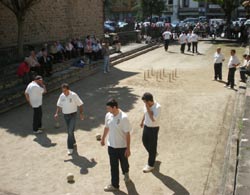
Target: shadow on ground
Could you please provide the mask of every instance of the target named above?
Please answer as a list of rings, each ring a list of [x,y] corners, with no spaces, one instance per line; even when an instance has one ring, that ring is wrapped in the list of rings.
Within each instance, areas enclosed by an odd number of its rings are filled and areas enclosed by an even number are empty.
[[[106,101],[112,97],[118,100],[119,105],[123,111],[127,112],[133,109],[135,103],[139,97],[133,93],[133,88],[126,86],[117,86],[121,80],[135,75],[139,73],[122,71],[114,67],[112,68],[110,73],[106,74],[99,72],[71,85],[71,90],[76,92],[80,96],[84,103],[84,108],[85,120],[83,121],[77,120],[76,129],[80,129],[85,131],[89,131],[103,124],[106,111]],[[9,133],[24,137],[32,134],[32,120],[33,110],[27,104],[1,115],[0,122],[0,128],[6,129]],[[59,90],[46,95],[43,100],[43,124],[46,134],[41,139],[40,135],[33,141],[37,141],[41,145],[45,147],[49,146],[50,141],[47,135],[52,134],[57,134],[66,132],[64,119],[62,114],[60,115],[59,120],[60,126],[59,128],[55,128],[54,114],[56,109],[56,103],[61,91]]]
[[[171,190],[172,190],[174,194],[172,195],[190,195],[190,194],[185,187],[172,178],[168,176],[167,176],[160,172],[160,166],[161,162],[160,161],[156,161],[155,164],[155,168],[153,172],[152,172],[154,176],[160,180],[163,184]]]
[[[88,174],[88,170],[89,168],[93,168],[97,163],[94,159],[91,159],[89,160],[83,156],[80,156],[76,151],[71,157],[73,158],[66,160],[63,161],[66,162],[70,162],[76,166],[78,166],[80,169],[80,174]]]

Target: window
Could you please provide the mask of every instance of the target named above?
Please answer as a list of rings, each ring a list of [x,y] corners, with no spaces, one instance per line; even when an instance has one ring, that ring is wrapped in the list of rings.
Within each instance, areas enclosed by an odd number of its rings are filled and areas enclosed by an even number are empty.
[[[168,5],[173,5],[173,0],[168,0]]]
[[[189,0],[183,0],[183,7],[189,7]]]

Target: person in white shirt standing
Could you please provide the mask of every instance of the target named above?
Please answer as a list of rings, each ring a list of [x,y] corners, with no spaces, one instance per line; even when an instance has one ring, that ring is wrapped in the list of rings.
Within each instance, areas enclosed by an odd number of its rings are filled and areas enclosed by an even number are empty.
[[[217,80],[218,77],[220,81],[221,79],[222,81],[222,64],[225,59],[223,54],[221,52],[221,48],[218,47],[214,55],[214,80]]]
[[[163,33],[162,35],[164,40],[164,45],[165,51],[168,51],[168,48],[172,34],[167,27],[166,29]]]
[[[42,133],[42,104],[43,94],[46,93],[46,88],[43,82],[43,80],[41,76],[37,75],[33,81],[28,85],[25,91],[25,96],[27,101],[33,109],[34,110],[33,117],[33,132],[37,134],[38,133]]]
[[[160,104],[154,101],[153,96],[152,94],[147,92],[142,97],[142,99],[145,105],[144,106],[144,114],[140,126],[143,127],[143,131],[142,140],[143,144],[149,155],[147,165],[143,168],[143,172],[146,173],[151,172],[154,168],[155,161],[157,153],[158,131],[159,133],[159,121],[161,112],[161,108]]]
[[[192,30],[191,39],[190,37],[192,44],[192,52],[195,53],[195,51],[198,55],[198,35],[193,31]]]
[[[187,35],[187,44],[188,48],[187,51],[190,52],[191,50],[191,34],[192,34],[190,30],[189,33]]]
[[[224,86],[230,89],[234,89],[235,79],[234,80],[235,75],[236,67],[240,65],[240,61],[239,60],[235,54],[236,54],[236,52],[233,48],[231,51],[231,56],[228,63],[228,69],[229,67],[228,76],[228,80],[226,85]]]
[[[76,142],[74,134],[76,119],[78,107],[79,107],[80,115],[80,119],[82,120],[84,119],[83,110],[83,103],[82,101],[76,93],[70,90],[69,85],[65,83],[61,85],[62,93],[59,97],[58,101],[57,102],[57,108],[56,112],[54,116],[57,121],[58,119],[58,115],[60,110],[64,114],[64,118],[67,126],[68,137],[67,139],[68,155],[72,155],[74,147],[76,148]]]
[[[110,99],[106,104],[107,113],[105,117],[105,126],[103,134],[101,140],[101,145],[104,146],[105,144],[105,139],[108,134],[107,146],[108,144],[108,152],[110,161],[111,171],[111,184],[105,187],[103,191],[117,191],[119,188],[119,162],[120,162],[123,175],[124,175],[124,182],[130,182],[129,173],[129,167],[128,158],[130,155],[130,132],[132,129],[130,122],[129,122],[127,114],[122,111],[118,106],[118,102],[114,99]]]
[[[181,46],[180,50],[182,54],[183,52],[184,54],[185,48],[185,46],[187,42],[187,37],[185,33],[186,32],[182,32],[179,37],[179,42]]]

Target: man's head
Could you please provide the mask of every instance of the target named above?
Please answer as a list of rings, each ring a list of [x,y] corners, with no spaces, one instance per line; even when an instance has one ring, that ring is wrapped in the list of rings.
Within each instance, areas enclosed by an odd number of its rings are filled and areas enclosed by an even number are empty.
[[[111,99],[107,101],[109,102],[106,103],[106,107],[107,111],[113,114],[117,113],[118,109],[118,103],[115,99]]]
[[[217,53],[220,53],[221,52],[221,48],[219,46],[217,49]]]
[[[234,56],[236,52],[236,50],[232,49],[231,52],[231,56]]]
[[[143,102],[147,105],[152,106],[154,103],[153,95],[151,93],[147,92],[143,94],[142,98]]]
[[[67,83],[63,83],[61,86],[62,91],[64,94],[64,95],[68,96],[69,94],[70,89],[68,84]]]
[[[30,52],[30,56],[35,57],[36,57],[36,54],[34,50],[31,50]]]
[[[40,85],[43,84],[43,80],[42,76],[38,75],[36,77],[35,75],[34,81],[38,84]]]

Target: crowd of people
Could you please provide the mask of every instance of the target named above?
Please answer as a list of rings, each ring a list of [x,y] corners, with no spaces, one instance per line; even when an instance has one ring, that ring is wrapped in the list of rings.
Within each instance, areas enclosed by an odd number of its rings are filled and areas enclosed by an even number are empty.
[[[19,66],[17,71],[17,75],[23,78],[24,84],[28,84],[36,74],[45,77],[49,77],[52,75],[53,65],[73,58],[84,57],[80,60],[82,64],[89,64],[93,61],[104,59],[104,73],[109,72],[109,67],[110,63],[109,59],[110,51],[109,47],[110,45],[110,39],[109,35],[104,36],[103,40],[100,40],[93,36],[88,35],[84,41],[82,41],[79,39],[72,39],[67,42],[63,44],[58,41],[56,41],[50,44],[45,43],[41,49],[37,53],[34,48],[30,51],[30,55],[24,59],[24,60]],[[117,53],[121,53],[121,43],[118,35],[112,37],[111,45]]]

